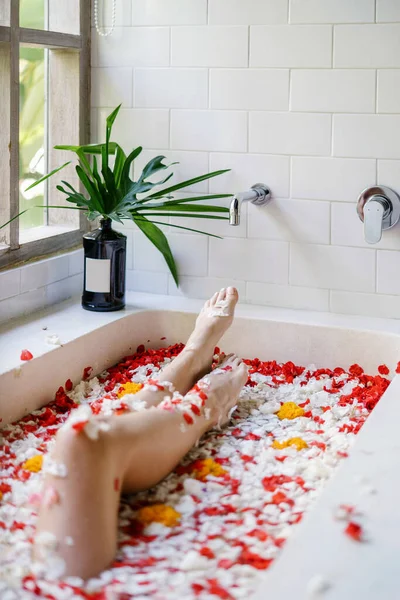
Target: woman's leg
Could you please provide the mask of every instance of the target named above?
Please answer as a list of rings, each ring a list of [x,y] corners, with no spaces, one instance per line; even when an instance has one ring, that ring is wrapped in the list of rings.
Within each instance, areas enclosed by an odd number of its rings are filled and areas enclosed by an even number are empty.
[[[67,574],[87,578],[95,575],[112,561],[116,549],[118,507],[121,489],[131,492],[149,487],[167,475],[210,425],[220,412],[224,415],[234,403],[247,375],[246,367],[232,362],[232,371],[209,375],[212,383],[207,402],[210,413],[209,420],[204,415],[195,419],[194,424],[181,431],[183,420],[181,413],[153,409],[114,417],[109,420],[109,430],[100,432],[99,439],[93,440],[67,427],[59,431],[52,460],[67,467],[66,477],[59,477],[53,469],[45,478],[44,497],[39,514],[35,552],[36,560],[52,554],[50,537],[42,534],[48,532],[53,535],[57,545],[56,554],[65,560]],[[177,388],[185,390],[189,387],[188,371],[191,364],[193,370],[190,381],[193,381],[195,369],[205,368],[206,360],[210,363],[214,346],[232,321],[237,294],[231,287],[219,302],[217,295],[207,303],[197,319],[196,328],[189,340],[187,354],[178,361],[179,357],[164,370],[160,379],[172,381]],[[138,394],[146,394],[150,405],[162,401],[166,393],[144,390]]]
[[[158,381],[172,383],[175,389],[183,395],[192,387],[197,380],[210,370],[215,347],[224,333],[230,326],[233,320],[235,306],[238,300],[238,294],[236,288],[230,287],[214,294],[212,298],[206,302],[196,321],[195,328],[181,353],[170,363],[161,369],[157,376]],[[136,394],[137,399],[145,400],[148,407],[157,405],[169,394],[168,390],[156,392],[148,389],[144,389]],[[222,317],[215,314],[221,311],[221,304],[226,314]]]

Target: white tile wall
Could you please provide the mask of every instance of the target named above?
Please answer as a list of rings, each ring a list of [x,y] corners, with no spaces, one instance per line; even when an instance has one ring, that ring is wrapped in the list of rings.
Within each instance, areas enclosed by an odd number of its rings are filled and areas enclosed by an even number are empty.
[[[207,0],[132,0],[132,24],[137,25],[199,25],[207,23]]]
[[[208,108],[208,71],[205,69],[174,69],[168,68],[159,69],[155,68],[153,69],[136,69],[135,74],[134,101],[135,107],[154,108]]]
[[[400,67],[400,23],[394,24],[352,25],[340,25],[335,27],[334,48],[334,66],[338,68],[342,67],[349,68],[381,68]],[[393,4],[397,0],[392,0]]]
[[[12,319],[43,308],[70,297],[81,293],[83,281],[83,252],[79,250],[56,257],[40,261],[18,268],[0,272],[0,324]]]
[[[374,22],[375,18],[375,0],[290,0],[290,23],[297,23],[361,23]]]
[[[354,157],[385,158],[400,158],[400,147],[397,136],[400,131],[400,115],[363,115],[334,115],[333,126],[333,154],[337,156]]]
[[[299,26],[295,25],[285,26],[255,26],[250,28],[250,67],[285,67],[290,68],[330,67],[332,56],[332,27],[324,25]]]
[[[113,134],[127,150],[140,143],[145,149],[136,162],[135,174],[156,154],[165,154],[168,161],[176,161],[174,182],[216,169],[231,168],[228,174],[190,187],[185,193],[235,193],[261,181],[271,186],[273,198],[266,208],[243,207],[240,227],[232,228],[226,222],[185,219],[179,223],[225,236],[223,241],[165,227],[182,274],[182,287],[177,290],[160,255],[133,225],[128,226],[127,289],[204,297],[231,281],[236,282],[243,300],[264,304],[400,318],[400,225],[384,233],[380,244],[370,247],[364,242],[362,225],[354,211],[359,192],[376,182],[400,189],[400,0],[117,0],[116,31],[102,39],[93,30],[92,49],[93,76],[92,103],[92,139],[102,139],[105,117],[120,101],[124,104]],[[82,273],[81,253],[77,252],[65,260],[55,257],[59,268],[32,265],[0,274],[0,316],[6,319],[77,291]],[[112,0],[104,0],[100,23],[110,27]]]
[[[254,111],[250,113],[249,128],[249,151],[271,154],[276,154],[324,155],[329,154],[331,143],[331,115],[325,114],[282,112],[262,112]]]
[[[291,70],[291,103],[290,107],[292,111],[327,112],[366,113],[375,112],[375,100],[376,72],[372,70],[329,69],[321,70],[317,69],[305,70]]]
[[[326,246],[307,244],[291,244],[290,265],[290,283],[294,285],[332,289],[365,292],[375,292],[375,250],[342,247],[338,246]]]
[[[209,23],[213,25],[242,25],[273,24],[287,24],[287,0],[264,0],[261,2],[258,0],[247,0],[244,2],[241,0],[209,0]]]
[[[320,157],[292,157],[291,195],[296,198],[305,198],[317,200],[328,200],[354,202],[362,190],[376,183],[376,161],[372,159],[349,159]]]
[[[223,151],[242,152],[247,151],[247,114],[243,111],[216,111],[206,110],[202,111],[190,110],[171,110],[171,148],[183,150]]]
[[[201,26],[197,27],[173,27],[171,31],[172,36],[171,43],[171,62],[172,66],[204,67],[246,67],[248,60],[248,27],[238,26]]]
[[[210,108],[223,109],[266,110],[278,111],[288,109],[289,97],[289,70],[273,69],[211,69],[210,74]]]
[[[400,105],[400,70],[390,69],[386,70],[378,70],[378,85],[377,92],[378,90],[377,103],[377,111],[381,113],[397,113]]]
[[[92,107],[110,107],[114,108],[122,102],[124,107],[131,107],[133,94],[133,72],[131,68],[125,67],[118,68],[116,67],[104,67],[100,68],[92,68]]]
[[[124,149],[129,152],[135,147],[141,145],[154,148],[163,148],[169,145],[169,121],[170,117],[169,110],[165,109],[141,109],[121,109],[120,118],[114,123],[113,134],[113,139],[117,140]],[[98,141],[105,141],[105,120],[109,113],[109,109],[98,109]]]
[[[400,4],[395,0],[376,0],[376,18],[377,22],[400,22]]]

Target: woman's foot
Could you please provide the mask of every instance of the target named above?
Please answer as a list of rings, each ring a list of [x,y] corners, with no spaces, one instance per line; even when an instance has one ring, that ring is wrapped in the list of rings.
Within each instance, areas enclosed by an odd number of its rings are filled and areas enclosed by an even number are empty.
[[[190,337],[186,345],[186,350],[191,351],[196,353],[200,364],[200,369],[204,373],[210,370],[214,348],[232,323],[234,315],[235,308],[238,301],[238,293],[235,287],[228,287],[214,294],[205,304],[197,318],[195,328]]]
[[[229,420],[231,411],[235,407],[240,393],[247,380],[248,374],[248,369],[245,363],[239,358],[234,353],[226,357],[215,369],[198,382],[197,387],[204,391],[207,396],[205,414],[209,413],[209,428],[226,424]]]

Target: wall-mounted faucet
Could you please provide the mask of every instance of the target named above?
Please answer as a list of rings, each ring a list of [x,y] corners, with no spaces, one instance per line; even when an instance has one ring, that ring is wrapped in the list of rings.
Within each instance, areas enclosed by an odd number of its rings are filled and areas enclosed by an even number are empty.
[[[366,242],[370,244],[377,244],[381,239],[382,235],[382,231],[393,227],[399,221],[400,215],[400,198],[396,192],[385,186],[376,186],[365,189],[358,198],[357,207],[357,212],[360,220],[364,222],[364,234]]]
[[[240,224],[240,213],[241,203],[249,201],[256,205],[261,206],[266,205],[271,198],[271,191],[265,184],[259,183],[252,186],[250,190],[242,193],[235,194],[231,202],[230,209],[230,217],[229,221],[230,225],[237,226]]]

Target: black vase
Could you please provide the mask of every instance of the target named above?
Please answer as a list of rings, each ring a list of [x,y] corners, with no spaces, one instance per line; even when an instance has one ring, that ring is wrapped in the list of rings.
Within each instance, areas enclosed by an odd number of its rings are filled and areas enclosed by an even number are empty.
[[[125,277],[126,255],[126,236],[119,232],[112,229],[111,224],[112,220],[107,218],[100,221],[100,228],[83,236],[84,256],[84,285],[82,299],[83,309],[100,312],[122,310],[125,305]]]

